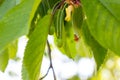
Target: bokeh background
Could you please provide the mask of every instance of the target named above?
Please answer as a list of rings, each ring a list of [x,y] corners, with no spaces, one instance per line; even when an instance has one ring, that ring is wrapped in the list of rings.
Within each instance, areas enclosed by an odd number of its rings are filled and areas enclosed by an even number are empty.
[[[59,50],[55,47],[53,38],[52,36],[48,36],[49,41],[52,46],[52,55],[53,67],[54,67],[57,78],[57,80],[120,80],[120,58],[113,53],[113,54],[107,56],[104,62],[104,63],[98,72],[97,74],[96,69],[96,65],[94,59],[94,58],[85,57],[81,57],[79,60],[75,61],[62,54]],[[4,73],[0,71],[0,80],[22,80],[21,77],[21,71],[22,61],[24,53],[24,50],[27,42],[27,38],[24,36],[19,39],[18,50],[16,57],[14,60],[9,60],[8,66],[7,67]],[[49,59],[47,54],[46,52],[43,58],[43,61],[41,71],[41,75],[44,75],[46,73],[49,66]],[[50,70],[50,71],[46,78],[43,79],[45,80],[53,80],[52,70]]]

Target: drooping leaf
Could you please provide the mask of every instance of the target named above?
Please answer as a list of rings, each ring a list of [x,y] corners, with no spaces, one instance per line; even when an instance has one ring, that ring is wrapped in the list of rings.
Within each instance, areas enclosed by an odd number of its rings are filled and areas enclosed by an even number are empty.
[[[108,12],[111,12],[114,17],[120,21],[120,16],[119,18],[120,14],[120,10],[119,12],[120,6],[120,1],[118,0],[100,0],[100,1],[103,5],[104,6],[110,11]]]
[[[14,41],[10,44],[2,51],[0,53],[0,70],[4,72],[7,66],[9,58],[10,59],[14,59],[16,57],[17,49],[17,45],[18,41],[16,40]]]
[[[16,0],[5,0],[1,6],[0,4],[0,19],[11,9],[16,5]]]
[[[65,41],[64,45],[65,43],[64,47],[63,47],[65,52],[68,56],[69,57],[74,59],[77,53],[76,46],[76,42],[74,38],[74,31],[71,21],[70,22],[66,22],[64,28],[65,29],[63,34],[65,35]]]
[[[0,22],[0,51],[5,48],[8,44],[21,36],[27,34],[29,29],[30,24],[36,10],[36,9],[38,6],[41,0],[23,0],[22,2],[13,8],[9,11],[7,13],[2,19]]]
[[[83,15],[83,11],[81,6],[77,6],[79,7],[75,7],[73,11],[72,17],[73,27],[75,31],[75,33],[79,35],[80,36],[81,35],[81,31],[80,31],[83,21],[84,16]]]
[[[38,20],[46,15],[48,13],[48,10],[51,10],[56,2],[59,0],[42,0],[38,7],[38,6],[33,19],[32,19],[30,30],[28,35],[28,38],[30,35],[34,31],[35,27]],[[53,31],[53,27],[50,27],[50,30],[52,28]],[[51,13],[51,12],[50,12]],[[53,32],[54,32],[54,31]]]
[[[0,54],[0,70],[4,72],[7,66],[9,58],[8,51],[6,48],[5,50],[1,51]]]
[[[87,57],[91,58],[92,56],[92,52],[90,46],[88,46],[88,45],[84,39],[84,38],[85,37],[81,36],[79,41],[77,43],[76,41],[77,47],[78,58],[79,57]]]
[[[119,7],[115,8],[117,9],[112,11],[112,9],[115,5],[112,5],[111,10],[110,10],[103,5],[105,4],[103,4],[98,0],[91,1],[87,0],[82,0],[81,3],[82,1],[82,5],[87,18],[87,21],[90,32],[95,39],[97,42],[98,40],[98,43],[107,49],[109,48],[109,49],[113,51],[119,55],[120,55],[120,48],[119,50],[120,46],[120,21],[117,19],[120,19],[115,17],[115,16],[119,17],[118,14],[120,11],[119,5],[117,5]],[[113,0],[115,1],[110,0],[111,4],[117,3],[119,4],[119,1],[117,0]],[[111,13],[112,12],[114,13]]]
[[[58,49],[64,54],[70,58],[73,58],[74,59],[77,53],[77,51],[76,51],[76,45],[74,40],[74,32],[73,32],[73,28],[71,26],[65,26],[65,27],[63,27],[63,29],[62,29],[62,35],[63,35],[63,38],[62,38],[62,46],[60,47],[58,46],[59,45],[59,41],[58,40],[56,40],[56,36],[55,36],[55,42],[57,44]],[[61,42],[60,42],[60,45],[61,45]],[[66,29],[65,28],[66,27]],[[69,27],[67,28],[67,27]],[[69,29],[68,29],[69,28]]]
[[[9,58],[12,59],[14,59],[16,56],[17,51],[18,47],[18,41],[16,40],[14,41],[8,45],[7,49],[8,49]]]
[[[46,42],[49,29],[50,15],[46,15],[48,16],[43,17],[38,23],[35,29],[31,35],[30,37],[26,48],[24,57],[23,62],[22,76],[23,80],[38,80],[40,74],[38,73],[40,73],[40,69],[43,55],[45,47]]]
[[[38,13],[40,14],[40,17],[42,17],[46,15],[49,8],[48,5],[45,4],[46,1],[45,0],[42,0],[42,2],[40,4],[38,8]],[[48,0],[47,0],[48,1]],[[49,4],[49,3],[48,4]]]
[[[91,35],[86,22],[84,21],[82,28],[82,35],[86,43],[91,49],[94,57],[97,65],[97,69],[99,69],[102,63],[103,65],[105,58],[105,57],[107,53],[107,50],[98,43]]]

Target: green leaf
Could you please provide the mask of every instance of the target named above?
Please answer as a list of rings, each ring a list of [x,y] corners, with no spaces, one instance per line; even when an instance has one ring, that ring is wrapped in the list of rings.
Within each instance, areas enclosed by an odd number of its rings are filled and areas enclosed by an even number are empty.
[[[74,40],[74,34],[71,22],[66,22],[64,21],[65,17],[65,9],[67,6],[67,4],[64,5],[64,6],[59,9],[58,8],[58,12],[57,10],[54,16],[54,20],[55,32],[55,37],[54,35],[55,39],[54,38],[55,42],[55,43],[60,51],[64,54],[71,58],[74,58],[76,54],[76,49],[75,45],[76,47]]]
[[[38,23],[35,29],[31,35],[28,42],[25,52],[24,58],[23,61],[23,65],[22,74],[23,80],[38,80],[39,76],[42,59],[44,52],[46,42],[49,29],[50,15],[46,15],[48,16],[43,17]]]
[[[77,57],[81,56],[79,57],[87,57],[91,58],[92,56],[92,52],[90,46],[88,46],[88,45],[84,39],[84,38],[85,37],[81,36],[79,41],[75,44],[77,44],[77,52],[79,56]]]
[[[4,49],[1,53],[0,51],[0,70],[4,72],[7,66],[9,58],[8,51],[6,48],[5,51]]]
[[[95,60],[97,64],[97,69],[99,69],[101,65],[102,64],[103,64],[105,57],[107,53],[107,50],[103,47],[92,37],[88,28],[88,26],[85,20],[82,27],[82,35],[86,43],[91,49],[94,56]]]
[[[78,75],[76,75],[72,77],[66,80],[81,80]]]
[[[52,9],[55,4],[59,1],[61,0],[45,0],[46,2],[46,4],[48,4],[48,6]],[[49,2],[49,4],[47,3]]]
[[[70,22],[65,22],[65,25],[63,29],[63,34],[62,32],[63,36],[63,45],[60,49],[62,52],[70,58],[74,59],[77,53],[76,48],[76,44],[74,38],[74,31],[72,27],[72,23]]]
[[[56,38],[54,40],[57,45],[57,48],[64,54],[70,58],[73,58],[74,59],[77,53],[76,48],[76,44],[74,40],[74,33],[71,22],[65,22],[65,24],[62,29],[62,46],[60,47],[58,46],[59,42],[56,41],[58,41],[56,36],[53,36]]]
[[[34,18],[34,14],[36,10],[36,9],[38,6],[41,0],[23,0],[22,2],[13,8],[8,12],[7,13],[2,19],[0,22],[0,51],[6,47],[9,43],[15,40],[23,35],[27,34],[29,30],[29,27],[31,23],[33,16]]]
[[[0,7],[1,5],[1,4],[6,0],[0,0]]]
[[[119,18],[120,14],[120,10],[119,12],[120,8],[120,1],[118,0],[100,0],[104,7],[105,6],[109,11],[110,12],[111,12],[115,18],[119,20],[120,22],[120,16]]]
[[[111,13],[109,9],[104,6],[103,5],[99,0],[90,1],[88,0],[82,0],[82,4],[85,14],[86,12],[87,21],[90,32],[95,39],[97,42],[98,40],[98,43],[107,49],[109,48],[109,49],[113,51],[119,55],[120,55],[120,48],[119,50],[120,46],[120,21],[118,21],[118,18],[117,18],[112,14]],[[118,6],[117,11],[118,9],[118,13],[120,12],[120,8]],[[116,11],[115,13],[117,13]],[[118,17],[120,16],[116,16]]]
[[[17,51],[18,47],[18,41],[16,40],[14,41],[10,44],[9,44],[7,49],[8,49],[9,58],[14,59],[16,56]]]
[[[16,5],[16,0],[5,0],[1,6],[0,4],[0,19],[11,9]]]
[[[6,48],[2,51],[0,53],[0,66],[1,64],[0,69],[0,70],[4,72],[7,66],[9,58],[10,59],[14,59],[16,57],[17,49],[17,45],[18,41],[16,40],[14,41],[10,44],[6,47],[8,48]]]
[[[39,6],[38,9],[38,11],[41,17],[45,16],[47,13],[48,9],[52,9],[56,2],[58,2],[58,0],[42,0],[42,1]]]
[[[54,17],[55,34],[55,39],[54,39],[56,44],[58,48],[62,53],[66,55],[70,58],[75,58],[76,54],[77,54],[76,49],[76,45],[74,39],[74,29],[73,31],[71,20],[70,22],[66,22],[64,21],[65,15],[65,9],[67,5],[65,4],[63,8],[59,9],[55,16]]]
[[[78,8],[75,7],[72,15],[72,19],[73,27],[75,31],[75,33],[79,35],[80,36],[81,35],[81,31],[80,31],[83,21],[84,16],[83,15],[83,10],[81,6],[76,7]]]
[[[77,43],[74,39],[74,34],[75,36],[74,31],[71,21],[70,22],[66,22],[64,28],[65,26],[65,33],[64,31],[65,36],[66,44],[65,42],[66,46],[65,48],[64,46],[64,51],[65,49],[66,53],[70,55],[69,57],[74,58],[75,58],[75,57],[77,53],[76,46],[77,44],[75,43]]]

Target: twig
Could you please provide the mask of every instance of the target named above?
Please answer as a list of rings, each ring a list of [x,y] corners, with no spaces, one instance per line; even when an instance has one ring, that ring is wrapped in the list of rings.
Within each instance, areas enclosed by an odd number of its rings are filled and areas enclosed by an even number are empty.
[[[40,80],[44,79],[48,74],[50,69],[50,67],[49,67],[46,74],[44,76],[39,79]]]
[[[48,69],[46,74],[38,80],[43,80],[48,74],[50,69],[52,69],[53,73],[54,80],[56,80],[56,76],[55,73],[52,62],[51,51],[50,45],[47,39],[48,52],[49,57],[50,61],[50,65]]]

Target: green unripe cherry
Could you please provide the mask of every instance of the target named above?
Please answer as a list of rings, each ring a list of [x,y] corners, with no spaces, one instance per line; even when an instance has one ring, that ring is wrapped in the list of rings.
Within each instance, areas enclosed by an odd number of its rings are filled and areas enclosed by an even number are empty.
[[[57,39],[56,42],[57,47],[61,48],[63,46],[63,42],[62,39]]]
[[[55,30],[54,26],[51,26],[49,30],[49,35],[53,35]]]

